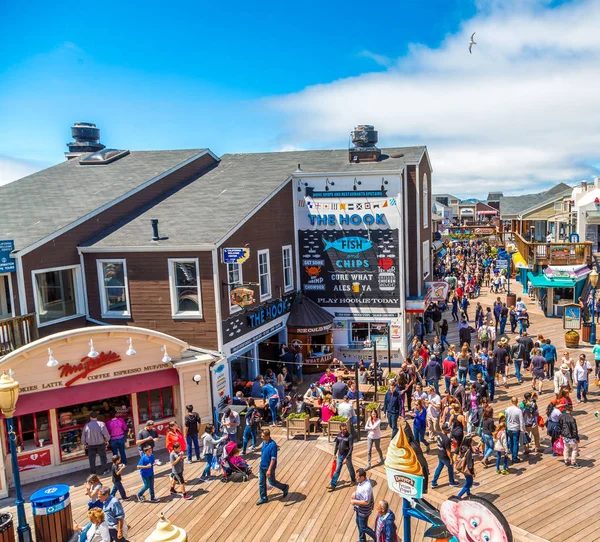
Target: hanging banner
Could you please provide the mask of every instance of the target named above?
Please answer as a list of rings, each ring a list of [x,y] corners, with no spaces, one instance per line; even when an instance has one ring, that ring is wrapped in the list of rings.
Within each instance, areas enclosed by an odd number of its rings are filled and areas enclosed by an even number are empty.
[[[243,263],[249,258],[250,254],[250,248],[222,248],[222,263],[227,264],[234,264]]]
[[[16,272],[16,264],[14,259],[10,255],[14,249],[14,240],[0,240],[0,273]]]

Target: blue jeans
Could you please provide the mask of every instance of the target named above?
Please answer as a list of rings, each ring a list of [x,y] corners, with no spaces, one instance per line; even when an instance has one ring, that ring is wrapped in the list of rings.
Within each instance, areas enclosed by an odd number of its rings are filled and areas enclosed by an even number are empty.
[[[192,459],[192,447],[194,448],[196,459],[200,461],[200,448],[198,438],[198,434],[189,435],[189,433],[186,437],[187,448],[187,452],[188,460],[191,461]]]
[[[204,457],[206,461],[206,466],[201,476],[201,477],[206,478],[208,478],[211,474],[211,464],[213,460],[213,454],[208,453],[204,455]]]
[[[335,472],[330,485],[333,487],[335,487],[338,481],[340,475],[344,460],[346,460],[346,465],[352,482],[356,482],[355,473],[351,457],[347,457],[337,454],[337,463]]]
[[[421,442],[425,445],[428,450],[430,446],[429,443],[425,438],[425,433],[426,427],[419,428],[415,427],[414,428],[414,438],[417,443],[421,443]]]
[[[451,381],[451,377],[448,377],[444,376],[445,386],[445,391],[448,391],[450,387]]]
[[[509,451],[512,457],[513,462],[517,460],[518,455],[519,443],[520,430],[515,431],[511,430],[506,430]]]
[[[397,434],[398,430],[397,424],[398,422],[399,413],[393,413],[387,412],[386,414],[388,421],[389,426],[392,428],[392,438]]]
[[[459,383],[463,385],[464,386],[466,386],[466,382],[467,378],[468,368],[459,368],[458,371],[458,377]]]
[[[442,346],[446,345],[449,347],[450,345],[448,341],[447,340],[447,336],[445,335],[440,335],[440,341],[442,345]]]
[[[486,378],[487,383],[488,387],[489,397],[490,395],[490,401],[494,401],[495,387],[495,375],[488,375]]]
[[[583,395],[583,399],[586,400],[587,398],[588,385],[588,381],[586,380],[584,381],[578,381],[577,384],[577,399],[581,401]]]
[[[252,446],[255,448],[257,444],[257,433],[256,429],[251,427],[252,426],[247,425],[244,430],[242,452],[246,454],[247,445],[251,438],[252,440]]]
[[[494,450],[494,444],[493,437],[490,435],[486,434],[482,434],[481,436],[482,440],[485,444],[484,459],[488,459],[492,454]]]
[[[280,399],[272,398],[274,399],[269,399],[269,406],[272,418],[272,423],[275,424],[277,420],[277,407],[279,400]]]
[[[453,466],[448,458],[438,458],[438,464],[436,469],[434,475],[432,482],[432,486],[435,486],[442,471],[444,466],[448,469],[449,482],[453,484],[455,483],[454,476],[454,470]]]
[[[501,462],[503,459],[503,470],[508,470],[508,456],[506,453],[502,452],[496,451],[496,469],[497,471],[501,470],[500,467]]]
[[[439,380],[437,379],[428,379],[427,381],[427,385],[430,386],[434,386],[435,389],[437,394],[439,394]]]
[[[368,526],[368,522],[369,516],[362,516],[356,511],[356,523],[358,528],[359,536],[359,542],[366,542],[366,535],[369,535],[374,540],[376,539],[374,531]]]
[[[296,373],[299,379],[301,380],[303,379],[302,364],[298,364],[297,366],[296,364]]]
[[[282,491],[286,490],[286,485],[281,483],[276,480],[275,475],[275,471],[276,467],[274,466],[271,470],[271,476],[267,477],[267,469],[259,468],[259,492],[261,500],[267,500],[267,479],[270,485]]]
[[[137,495],[140,497],[149,489],[151,499],[155,499],[154,486],[154,476],[141,476],[143,484],[143,487]]]
[[[507,322],[507,318],[505,317],[501,317],[500,320],[500,334],[504,334]]]
[[[465,478],[465,483],[458,495],[459,498],[466,494],[469,495],[471,494],[470,490],[473,484],[473,478],[474,477],[469,474],[464,474]]]
[[[521,374],[522,360],[513,360],[514,364],[515,371],[515,375],[518,381],[518,382],[522,382],[523,379]]]
[[[522,335],[522,333],[526,331],[526,329],[523,323],[524,321],[522,320],[520,320],[518,321],[519,325],[519,334]]]
[[[117,492],[118,491],[122,500],[126,499],[127,498],[125,489],[121,481],[115,481],[113,487],[111,491],[111,496],[115,496]]]
[[[110,446],[113,456],[118,454],[123,464],[127,466],[127,458],[125,450],[125,443],[126,437],[124,436],[120,439],[111,439],[109,442]]]

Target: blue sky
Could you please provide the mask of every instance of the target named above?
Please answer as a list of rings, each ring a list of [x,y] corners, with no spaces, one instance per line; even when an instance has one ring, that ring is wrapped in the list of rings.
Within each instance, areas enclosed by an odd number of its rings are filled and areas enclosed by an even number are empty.
[[[437,178],[446,190],[465,185],[452,159],[480,144],[487,160],[464,167],[464,180],[475,184],[505,161],[495,158],[512,146],[509,127],[502,141],[490,141],[485,132],[471,137],[452,125],[467,117],[477,120],[474,129],[486,121],[491,103],[476,104],[473,110],[452,95],[458,82],[486,73],[485,85],[500,77],[502,85],[510,80],[513,67],[503,65],[515,51],[502,49],[503,57],[494,59],[484,35],[473,56],[468,55],[465,42],[472,29],[484,29],[509,43],[500,33],[508,18],[524,22],[549,16],[549,27],[565,16],[554,3],[513,0],[443,0],[388,2],[222,3],[178,2],[171,7],[163,2],[109,2],[93,5],[32,1],[25,10],[16,3],[0,0],[0,164],[5,177],[61,161],[73,121],[93,121],[101,128],[103,143],[119,148],[148,149],[210,147],[215,153],[337,147],[345,147],[352,124],[371,121],[379,127],[381,145],[428,144]],[[596,156],[575,156],[577,167],[570,167],[571,152],[550,177],[538,180],[549,183],[587,173]],[[531,60],[541,69],[547,48],[553,50],[564,44],[550,43]],[[537,168],[544,161],[534,145],[524,153]],[[512,87],[516,99],[536,109],[536,102]],[[495,130],[498,116],[506,116],[503,110],[491,119]],[[530,136],[549,135],[541,127]],[[572,8],[598,2],[572,2]],[[502,69],[488,70],[491,60]],[[530,177],[534,170],[524,167],[523,174]],[[435,94],[448,87],[450,96]],[[458,150],[457,141],[466,141]]]

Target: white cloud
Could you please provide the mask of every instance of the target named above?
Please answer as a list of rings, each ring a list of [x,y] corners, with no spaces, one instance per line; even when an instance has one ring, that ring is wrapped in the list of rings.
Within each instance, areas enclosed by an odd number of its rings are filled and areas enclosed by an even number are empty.
[[[372,52],[367,50],[364,50],[358,53],[359,57],[367,58],[372,60],[376,63],[382,66],[387,67],[391,66],[393,64],[393,60],[390,57]]]
[[[11,157],[0,155],[0,186],[21,178],[43,169],[44,165],[37,162],[26,160],[16,159]]]
[[[520,190],[527,184],[532,190],[557,182],[590,177],[598,171],[590,165],[600,163],[600,31],[600,0],[581,0],[550,9],[545,1],[493,0],[481,3],[479,15],[463,23],[461,31],[448,37],[437,50],[413,43],[406,56],[398,59],[393,67],[382,73],[372,73],[307,88],[301,92],[272,99],[271,106],[285,115],[287,135],[297,144],[319,141],[323,145],[344,145],[354,124],[373,123],[379,131],[381,146],[427,144],[433,164],[435,191],[454,190],[466,195],[483,195],[489,190]],[[475,31],[477,44],[471,56],[468,52],[469,36]]]

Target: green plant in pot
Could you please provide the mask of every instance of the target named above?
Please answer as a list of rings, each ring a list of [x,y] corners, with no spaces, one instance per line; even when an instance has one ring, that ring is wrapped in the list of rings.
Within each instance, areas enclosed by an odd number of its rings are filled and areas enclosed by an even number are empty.
[[[330,418],[330,421],[339,422],[347,422],[348,420],[349,419],[343,416],[337,416],[337,415]]]
[[[307,419],[309,418],[309,414],[307,413],[292,413],[286,418],[289,419]]]
[[[376,410],[380,407],[379,403],[374,402],[370,402],[372,403],[367,404],[366,409],[367,412],[371,411]]]

